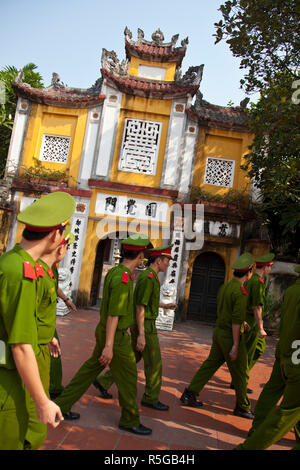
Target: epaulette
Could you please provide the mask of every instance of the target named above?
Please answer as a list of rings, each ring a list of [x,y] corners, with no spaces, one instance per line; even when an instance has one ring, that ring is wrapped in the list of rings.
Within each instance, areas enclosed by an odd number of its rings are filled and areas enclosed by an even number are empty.
[[[244,286],[242,284],[241,286],[241,290],[244,295],[247,295],[247,292]]]
[[[148,278],[152,279],[153,278],[153,274],[154,273],[150,272],[149,271]]]
[[[28,279],[31,279],[35,280],[37,279],[36,274],[35,268],[27,261],[25,261],[23,262],[24,270],[24,277]]]
[[[265,284],[263,280],[264,279],[259,278],[259,281],[261,284]]]
[[[52,271],[50,267],[47,272],[50,278],[52,279],[54,276]]]
[[[38,262],[35,266],[36,278],[42,277],[43,279],[44,275],[44,269]]]

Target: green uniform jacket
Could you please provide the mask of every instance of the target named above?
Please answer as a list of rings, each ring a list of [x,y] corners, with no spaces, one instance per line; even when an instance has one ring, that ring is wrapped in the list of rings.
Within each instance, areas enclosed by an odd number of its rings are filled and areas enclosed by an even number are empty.
[[[243,324],[245,320],[246,314],[247,296],[247,292],[240,282],[234,279],[222,285],[219,290],[217,296],[218,309],[217,314],[217,326],[223,329],[232,331],[232,325],[237,324],[241,325],[241,332],[245,331],[244,330],[244,325]]]
[[[56,316],[57,294],[56,280],[54,276],[53,272],[49,266],[40,259],[39,263],[42,267],[44,271],[44,275],[39,280],[37,290],[37,314],[38,336],[39,344],[47,344],[53,339],[56,326]]]
[[[293,346],[293,342],[300,341],[300,280],[297,280],[295,284],[289,287],[284,294],[281,319],[279,331],[279,342],[278,346],[279,350],[280,358],[285,359],[291,358],[297,349],[299,349],[300,344]],[[297,368],[300,368],[299,364]]]
[[[38,337],[36,325],[36,300],[37,284],[35,270],[35,263],[31,256],[17,244],[13,249],[7,252],[0,257],[0,355],[0,366],[10,369],[14,369],[15,365],[11,351],[11,345],[21,343],[31,344],[36,355],[39,351],[38,342]]]
[[[145,305],[145,319],[150,319],[155,320],[157,317],[159,312],[160,294],[160,283],[157,275],[154,270],[149,267],[139,275],[135,288],[134,293],[134,305]]]
[[[100,312],[100,321],[97,328],[106,331],[106,325],[108,316],[118,316],[119,319],[117,327],[117,331],[122,330],[126,330],[133,324],[134,320],[133,291],[133,279],[130,270],[122,264],[120,264],[109,271],[105,278],[103,290],[103,297]]]
[[[264,314],[265,296],[265,284],[262,278],[256,273],[254,273],[250,280],[245,283],[244,286],[247,292],[248,296],[247,308],[246,319],[247,323],[253,328],[256,324],[254,313],[254,307],[261,306]]]

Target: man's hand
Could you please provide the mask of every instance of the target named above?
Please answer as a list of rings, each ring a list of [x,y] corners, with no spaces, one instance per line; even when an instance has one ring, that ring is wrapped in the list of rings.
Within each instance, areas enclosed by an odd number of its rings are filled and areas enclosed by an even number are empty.
[[[37,416],[40,422],[47,424],[55,428],[61,423],[59,422],[64,420],[62,413],[60,409],[53,401],[49,400],[42,405],[36,405]]]
[[[238,346],[233,345],[231,350],[229,354],[231,360],[234,361],[237,359],[238,355]]]
[[[250,325],[245,321],[244,323],[244,327],[245,331],[250,331],[251,329]]]
[[[76,312],[77,310],[77,309],[74,303],[69,299],[68,298],[65,302],[65,304],[72,312]]]
[[[259,336],[260,338],[264,338],[268,335],[267,334],[264,329],[263,327],[259,329]]]
[[[105,346],[99,359],[99,362],[105,367],[109,365],[113,357],[113,348],[109,346]]]
[[[51,342],[48,343],[48,347],[50,351],[50,355],[56,358],[60,356],[61,355],[61,351],[58,340],[54,337]]]
[[[144,350],[146,343],[145,339],[145,335],[139,335],[137,338],[136,350],[139,352],[142,352]]]

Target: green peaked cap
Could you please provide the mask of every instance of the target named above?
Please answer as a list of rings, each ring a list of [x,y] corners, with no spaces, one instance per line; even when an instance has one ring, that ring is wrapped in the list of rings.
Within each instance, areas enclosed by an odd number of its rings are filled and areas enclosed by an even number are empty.
[[[75,199],[69,194],[65,192],[55,192],[46,195],[37,200],[18,214],[17,219],[20,222],[24,223],[28,229],[35,231],[51,231],[66,225],[66,223],[70,218],[74,212],[75,208]]]
[[[171,245],[163,246],[158,247],[154,248],[148,250],[149,256],[166,256],[171,257],[171,252],[173,245],[172,243]]]
[[[232,269],[236,270],[237,271],[246,271],[253,265],[254,261],[252,254],[247,252],[245,253],[244,253],[237,258],[232,265]]]
[[[269,263],[274,259],[275,255],[274,253],[268,253],[264,255],[257,258],[255,261],[257,265],[267,265]],[[258,267],[260,266],[256,266]]]
[[[121,241],[123,248],[128,250],[135,251],[141,251],[147,248],[147,247],[150,243],[149,239],[146,235],[142,234],[132,234],[134,235],[128,237],[125,239]]]

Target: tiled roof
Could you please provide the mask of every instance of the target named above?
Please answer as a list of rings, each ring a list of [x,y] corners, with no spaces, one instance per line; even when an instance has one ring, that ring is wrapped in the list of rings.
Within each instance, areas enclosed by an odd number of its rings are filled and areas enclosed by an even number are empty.
[[[74,88],[56,88],[52,86],[42,89],[36,89],[25,83],[14,81],[12,85],[17,95],[36,103],[47,105],[60,106],[76,108],[87,108],[95,106],[100,103],[105,99],[105,95],[91,93],[87,90]]]
[[[139,58],[163,62],[175,62],[180,66],[185,55],[186,49],[184,48],[175,48],[175,49],[168,45],[168,46],[163,45],[163,46],[151,44],[146,44],[142,42],[139,44],[131,44],[127,41],[125,41],[125,45],[126,55],[129,60],[132,55]]]
[[[241,107],[229,107],[214,105],[203,100],[201,104],[195,105],[187,110],[191,118],[196,120],[203,126],[220,128],[244,131],[248,131],[247,121],[247,117],[244,111]]]
[[[151,98],[170,99],[174,98],[185,97],[189,94],[194,95],[197,91],[200,85],[182,85],[175,82],[159,81],[149,80],[138,77],[132,77],[115,75],[102,68],[101,70],[102,76],[114,84],[121,92]]]

